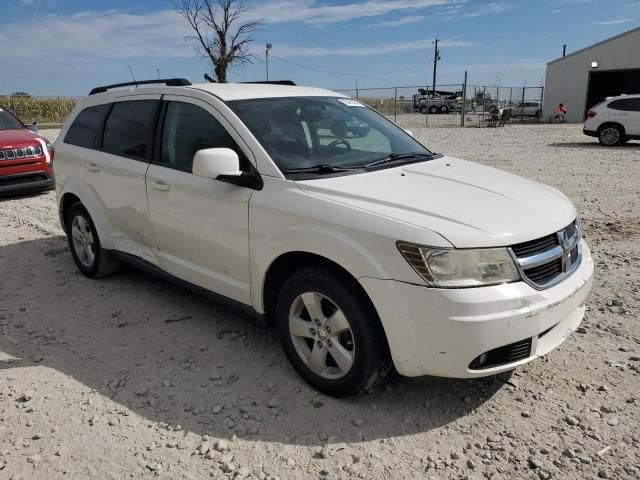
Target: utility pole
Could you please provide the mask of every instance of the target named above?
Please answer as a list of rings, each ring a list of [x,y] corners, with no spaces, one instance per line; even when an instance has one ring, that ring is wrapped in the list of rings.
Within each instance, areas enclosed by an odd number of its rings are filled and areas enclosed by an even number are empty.
[[[439,39],[436,38],[434,42],[435,44],[434,52],[433,71],[433,81],[432,94],[432,98],[435,97],[436,82],[437,66],[437,62],[441,59],[440,54],[440,50],[439,52],[438,45]]]
[[[272,44],[271,43],[267,43],[266,46],[265,54],[266,66],[266,80],[269,81],[269,52],[272,48]]]
[[[566,46],[568,45],[564,44],[563,47],[563,52],[562,56],[565,57],[566,55]]]

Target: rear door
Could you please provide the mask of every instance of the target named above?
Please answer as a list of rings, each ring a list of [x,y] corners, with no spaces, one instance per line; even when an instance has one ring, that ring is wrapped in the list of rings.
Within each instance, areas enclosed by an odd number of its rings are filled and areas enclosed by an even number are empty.
[[[159,106],[159,95],[137,95],[133,97],[120,98],[113,105],[105,120],[103,133],[99,141],[99,150],[93,152],[85,164],[87,184],[93,189],[101,203],[109,224],[111,240],[115,249],[141,258],[154,264],[158,264],[153,246],[153,237],[148,212],[146,193],[145,176],[151,158],[153,141],[153,133]]]
[[[191,97],[165,95],[156,157],[147,174],[147,191],[150,214],[160,265],[166,271],[189,282],[243,303],[250,304],[249,242],[248,227],[249,203],[253,190],[212,179],[192,175],[193,157],[198,150],[219,147],[233,148],[239,154],[243,171],[248,169],[251,152],[225,118],[209,103]]]

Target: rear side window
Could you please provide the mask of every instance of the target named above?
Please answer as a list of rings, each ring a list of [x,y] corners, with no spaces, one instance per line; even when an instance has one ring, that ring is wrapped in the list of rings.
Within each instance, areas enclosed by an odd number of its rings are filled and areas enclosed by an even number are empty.
[[[146,160],[149,150],[156,111],[159,101],[153,100],[137,100],[116,103],[108,116],[105,126],[102,148],[105,152],[140,160]]]
[[[65,143],[91,149],[95,148],[97,144],[97,139],[104,117],[112,104],[105,104],[86,108],[81,111],[70,127],[64,139]]]
[[[631,98],[627,99],[621,99],[613,101],[608,104],[608,108],[615,110],[624,111],[629,111],[640,112],[640,98]]]
[[[241,166],[245,171],[248,163],[237,144],[222,125],[207,111],[193,104],[178,102],[169,102],[167,106],[162,137],[161,155],[158,163],[163,166],[191,173],[193,158],[198,150],[209,148],[229,148],[237,152],[241,161]]]

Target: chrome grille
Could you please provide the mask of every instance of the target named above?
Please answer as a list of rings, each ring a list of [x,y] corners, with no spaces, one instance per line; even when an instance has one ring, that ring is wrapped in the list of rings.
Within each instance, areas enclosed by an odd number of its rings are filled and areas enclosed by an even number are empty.
[[[0,150],[0,160],[6,160],[23,159],[36,157],[42,155],[42,148],[39,146],[29,146],[29,147],[9,149]]]
[[[540,289],[548,288],[558,283],[575,271],[581,262],[580,231],[579,221],[577,219],[559,232],[534,240],[515,245],[508,249],[514,259],[524,280],[535,288]]]

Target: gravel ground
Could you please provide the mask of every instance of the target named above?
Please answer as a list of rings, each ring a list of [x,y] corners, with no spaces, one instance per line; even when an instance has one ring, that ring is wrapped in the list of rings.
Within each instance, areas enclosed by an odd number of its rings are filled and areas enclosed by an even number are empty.
[[[598,267],[586,318],[578,332],[559,349],[508,376],[472,381],[396,378],[362,398],[340,401],[319,395],[301,382],[286,361],[273,331],[236,312],[131,268],[98,282],[85,279],[76,270],[59,227],[53,193],[0,200],[0,478],[25,479],[150,478],[154,476],[169,479],[227,478],[512,479],[640,478],[640,394],[640,328],[635,320],[640,310],[640,142],[606,150],[582,134],[578,125],[515,126],[497,129],[420,129],[413,133],[437,151],[491,165],[553,185],[567,194],[577,205]]]

